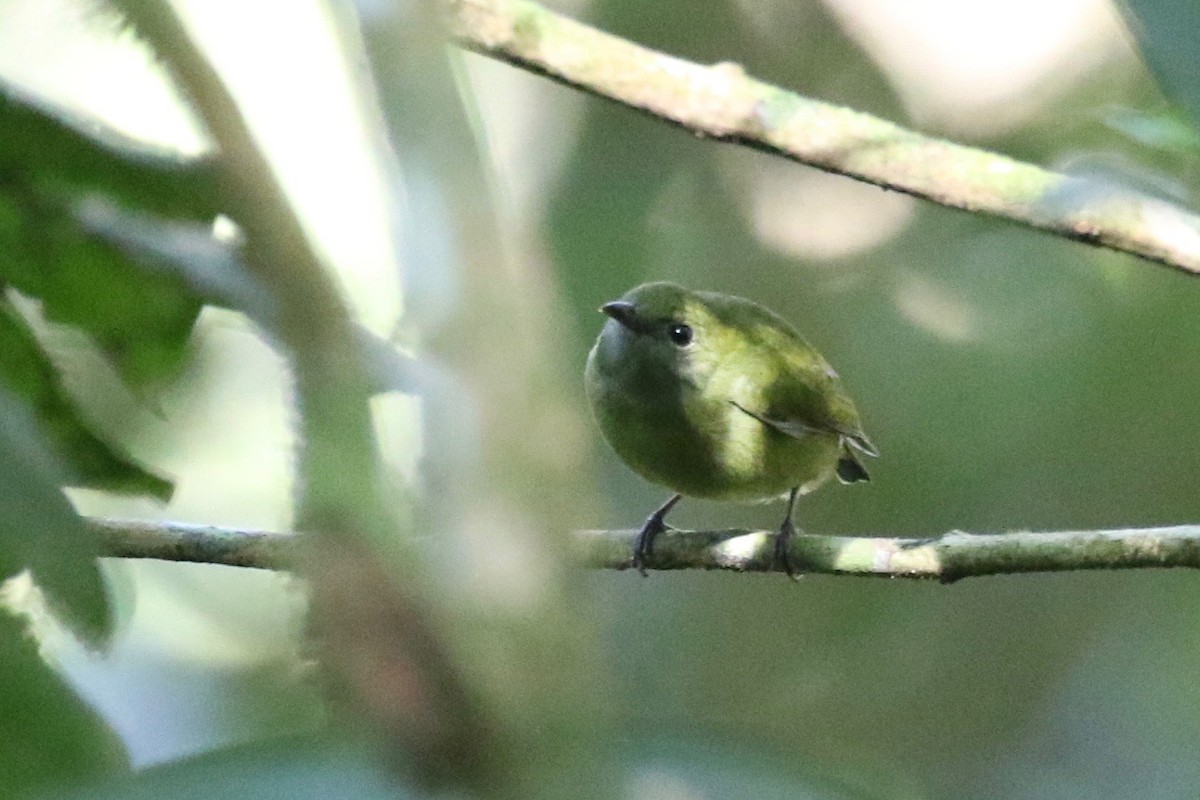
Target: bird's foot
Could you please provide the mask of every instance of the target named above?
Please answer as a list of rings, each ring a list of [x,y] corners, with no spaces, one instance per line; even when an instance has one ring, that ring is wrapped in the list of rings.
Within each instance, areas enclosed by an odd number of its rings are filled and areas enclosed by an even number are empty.
[[[635,539],[631,561],[631,566],[639,572],[643,577],[647,577],[646,566],[646,561],[653,551],[653,543],[656,536],[661,533],[670,529],[663,520],[664,513],[656,512],[646,519],[647,520]]]
[[[784,520],[774,538],[774,556],[773,567],[782,569],[789,578],[796,580],[800,577],[792,565],[789,553],[789,544],[792,537],[797,534],[797,530],[790,516]]]

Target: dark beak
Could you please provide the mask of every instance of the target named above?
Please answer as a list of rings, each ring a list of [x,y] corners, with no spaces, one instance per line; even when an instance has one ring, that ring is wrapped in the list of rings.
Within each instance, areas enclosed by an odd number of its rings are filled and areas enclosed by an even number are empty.
[[[603,304],[598,310],[615,320],[622,325],[632,330],[637,330],[639,326],[636,311],[634,304],[624,301],[614,301]]]

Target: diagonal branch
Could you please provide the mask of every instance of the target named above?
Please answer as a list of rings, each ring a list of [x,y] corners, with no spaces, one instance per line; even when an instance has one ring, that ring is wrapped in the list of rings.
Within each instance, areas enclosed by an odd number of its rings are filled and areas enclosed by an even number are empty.
[[[1193,274],[1200,274],[1200,217],[1173,204],[1120,188],[1060,174],[997,154],[925,136],[864,113],[814,100],[751,78],[736,64],[702,65],[661,53],[574,21],[525,0],[445,0],[455,37],[463,47],[642,111],[701,136],[746,145],[808,165],[957,208],[1002,218],[1065,237],[1135,255]]]
[[[844,537],[805,534],[792,538],[790,556],[797,569],[807,573],[939,580],[944,583],[987,575],[1088,570],[1184,567],[1200,568],[1200,524],[1153,528],[1035,533],[972,534],[956,531],[931,539]],[[294,534],[172,523],[157,523],[105,519],[90,521],[101,540],[102,552],[108,557],[141,558],[282,570],[290,569],[297,548]],[[718,531],[671,530],[659,535],[647,566],[657,570],[716,569],[746,572],[781,572],[773,562],[773,532],[734,529]],[[581,531],[574,534],[579,563],[585,567],[622,570],[629,568],[635,530]]]

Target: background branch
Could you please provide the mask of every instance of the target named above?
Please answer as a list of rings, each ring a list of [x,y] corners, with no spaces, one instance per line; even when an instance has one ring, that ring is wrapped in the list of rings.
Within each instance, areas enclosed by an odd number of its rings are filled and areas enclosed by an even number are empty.
[[[955,531],[930,539],[806,535],[793,538],[790,553],[794,564],[805,573],[941,580],[945,583],[987,575],[1087,570],[1183,567],[1200,568],[1200,525],[1093,531],[1031,532],[976,534]],[[170,523],[95,520],[91,523],[101,538],[103,554],[110,557],[154,559],[272,569],[290,569],[296,543],[294,534]],[[734,529],[715,531],[670,530],[658,537],[647,567],[660,570],[715,569],[749,572],[781,571],[772,562],[774,532]],[[591,531],[575,533],[579,564],[589,568],[627,569],[635,530]]]
[[[275,570],[291,569],[295,566],[298,539],[295,535],[174,522],[150,522],[110,519],[92,519],[87,522],[100,539],[102,554],[107,557],[126,558],[139,558]]]
[[[582,24],[524,0],[460,0],[448,3],[455,35],[462,46],[653,115],[702,136],[742,144],[818,168],[957,208],[1003,218],[1065,237],[1132,254],[1200,275],[1200,217],[1172,204],[1129,190],[1060,174],[990,152],[928,137],[872,116],[805,97],[748,77],[737,64],[701,65],[646,48]]]

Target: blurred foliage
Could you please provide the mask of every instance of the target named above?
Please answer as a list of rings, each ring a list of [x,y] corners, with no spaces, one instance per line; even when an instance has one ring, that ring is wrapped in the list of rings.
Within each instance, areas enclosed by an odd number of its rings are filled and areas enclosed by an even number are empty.
[[[40,301],[40,309],[49,320],[74,326],[88,334],[125,378],[139,385],[177,371],[200,302],[178,278],[146,270],[111,245],[84,231],[73,212],[88,190],[146,199],[149,206],[202,214],[202,202],[173,203],[164,199],[162,172],[179,172],[178,162],[158,156],[158,165],[148,167],[150,156],[93,124],[86,134],[78,129],[84,122],[64,112],[57,118],[49,108],[0,90],[0,251],[0,286]],[[8,478],[0,491],[3,497],[0,578],[30,567],[53,607],[91,641],[99,642],[109,635],[111,624],[104,588],[95,561],[96,543],[61,492],[63,484],[150,495],[165,500],[171,495],[171,483],[141,467],[95,433],[61,379],[58,367],[40,344],[28,318],[18,313],[11,293],[0,296],[0,456]],[[199,197],[204,195],[203,183],[174,183],[174,192],[194,184]]]
[[[6,143],[0,160],[5,176],[67,200],[81,192],[98,192],[128,205],[171,217],[210,221],[220,210],[217,160],[211,157],[185,157],[174,151],[149,145],[119,132],[100,121],[0,82],[0,138]]]
[[[406,309],[402,325],[422,339],[427,384],[420,397],[434,412],[422,414],[422,496],[414,508],[418,529],[438,533],[432,552],[455,560],[445,575],[455,586],[442,613],[455,619],[448,627],[474,655],[466,662],[499,734],[487,743],[488,755],[511,775],[516,797],[612,797],[612,765],[606,739],[607,685],[601,680],[580,680],[580,665],[594,659],[594,631],[581,593],[564,568],[569,544],[560,533],[583,526],[593,493],[584,469],[582,409],[572,404],[575,376],[564,372],[566,353],[554,288],[536,263],[526,263],[517,234],[502,229],[507,216],[496,200],[475,97],[463,80],[461,54],[446,54],[436,7],[393,5],[389,15],[363,14],[361,33],[380,99],[382,120],[406,180],[393,197]],[[499,549],[525,553],[519,562],[493,558]],[[479,336],[479,319],[503,321],[485,336]],[[529,575],[538,574],[533,596],[527,596]],[[489,542],[478,540],[481,519]],[[465,774],[462,757],[455,768]]]
[[[92,800],[136,800],[140,799],[235,797],[250,800],[284,798],[291,800],[322,800],[333,797],[343,800],[400,800],[411,794],[398,790],[391,778],[363,749],[344,742],[292,736],[221,751],[145,771],[135,778],[91,785],[87,790],[64,796]]]
[[[75,625],[78,632],[93,643],[102,643],[111,632],[112,623],[105,589],[95,559],[99,552],[96,541],[61,493],[62,471],[27,410],[7,392],[0,390],[0,469],[6,477],[0,485],[0,576],[8,578],[28,568],[45,591],[52,607]]]
[[[211,221],[214,215],[213,166],[204,161],[189,163],[130,142],[95,121],[85,120],[43,102],[35,103],[0,85],[0,136],[6,145],[0,153],[0,246],[7,255],[0,265],[0,282],[38,299],[48,320],[75,326],[88,333],[126,379],[136,384],[165,380],[180,367],[188,334],[201,305],[177,276],[138,265],[114,246],[85,231],[77,217],[79,204],[93,192],[156,213]]]
[[[103,645],[112,634],[112,612],[98,565],[98,542],[61,492],[64,484],[168,499],[173,485],[130,459],[118,445],[97,433],[65,386],[58,365],[42,345],[31,317],[18,313],[14,291],[36,300],[44,318],[82,330],[126,380],[140,388],[164,380],[179,369],[200,303],[179,279],[141,266],[108,243],[85,231],[74,213],[85,198],[96,192],[155,211],[212,216],[204,175],[210,167],[188,168],[179,159],[148,151],[106,131],[101,125],[35,101],[0,83],[0,292],[0,346],[0,469],[6,477],[0,484],[0,580],[29,569],[51,610],[88,644]],[[0,666],[6,738],[0,748],[0,794],[13,797],[43,786],[62,785],[117,771],[128,763],[114,733],[49,669],[25,623],[0,611]]]
[[[97,715],[60,681],[40,655],[37,644],[26,628],[26,622],[0,608],[0,716],[4,721],[0,738],[0,795],[7,797],[27,796],[34,791],[92,782],[127,771],[128,763],[120,742]]]
[[[8,302],[0,297],[0,377],[8,383],[8,389],[31,407],[71,470],[67,483],[118,492],[140,492],[166,499],[171,495],[171,484],[130,461],[93,433],[82,419],[79,409],[64,388],[58,372],[29,330],[24,320]]]
[[[108,242],[85,230],[77,215],[80,205],[96,191],[115,198],[138,198],[152,209],[197,215],[212,207],[204,181],[211,167],[194,167],[190,176],[179,160],[138,148],[99,125],[22,96],[0,84],[0,200],[0,285],[37,300],[45,319],[83,330],[125,379],[136,386],[162,382],[181,367],[188,335],[201,304],[179,277],[143,266]],[[66,465],[68,484],[121,492],[144,493],[166,500],[172,491],[170,482],[140,467],[95,434],[76,403],[65,392],[55,366],[39,344],[27,320],[14,309],[11,296],[0,296],[0,381],[31,405]],[[187,185],[190,202],[170,200]]]
[[[1122,9],[1130,29],[1136,38],[1141,53],[1167,96],[1190,114],[1194,125],[1200,123],[1200,59],[1196,59],[1195,32],[1200,29],[1200,6],[1186,0],[1119,0],[1118,6]]]

